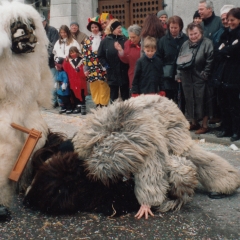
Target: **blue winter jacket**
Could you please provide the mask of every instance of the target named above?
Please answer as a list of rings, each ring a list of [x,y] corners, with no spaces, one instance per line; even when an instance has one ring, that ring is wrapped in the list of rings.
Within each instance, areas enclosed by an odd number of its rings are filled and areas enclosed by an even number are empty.
[[[70,95],[70,91],[68,77],[66,72],[64,71],[58,71],[56,76],[57,86],[57,94],[61,96],[68,96]],[[62,85],[63,83],[67,84],[67,86],[65,90],[62,89]]]

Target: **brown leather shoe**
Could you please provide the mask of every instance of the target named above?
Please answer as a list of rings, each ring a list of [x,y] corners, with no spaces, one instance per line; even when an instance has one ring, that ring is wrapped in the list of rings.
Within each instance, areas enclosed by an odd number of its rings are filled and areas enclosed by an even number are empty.
[[[195,132],[195,134],[204,134],[208,132],[209,130],[209,128],[207,128],[201,127],[200,129]]]
[[[190,131],[195,130],[197,130],[201,128],[199,124],[190,124],[190,128],[189,129]]]

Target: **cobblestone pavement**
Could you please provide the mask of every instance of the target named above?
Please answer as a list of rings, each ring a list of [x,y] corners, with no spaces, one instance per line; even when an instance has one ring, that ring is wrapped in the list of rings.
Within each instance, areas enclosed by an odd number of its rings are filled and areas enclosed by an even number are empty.
[[[11,239],[11,240],[18,239],[77,239],[75,240],[102,239],[128,240],[135,239],[164,239],[168,240],[173,239],[182,239],[186,240],[193,239],[205,240],[222,239],[240,239],[240,189],[233,195],[223,199],[216,200],[208,198],[207,193],[199,186],[192,201],[183,207],[179,212],[157,213],[148,220],[141,219],[139,220],[134,219],[134,213],[130,213],[124,216],[117,218],[111,218],[105,217],[100,214],[78,213],[74,215],[56,216],[50,216],[24,208],[22,204],[22,195],[15,196],[12,208],[12,220],[5,223],[0,223],[0,240]],[[85,116],[79,115],[58,115],[56,110],[46,110],[41,112],[49,127],[54,131],[63,131],[70,137],[77,131],[78,127],[85,120]],[[240,151],[234,151],[230,149],[228,145],[215,144],[207,142],[201,143],[196,140],[204,149],[218,154],[223,157],[240,170]]]

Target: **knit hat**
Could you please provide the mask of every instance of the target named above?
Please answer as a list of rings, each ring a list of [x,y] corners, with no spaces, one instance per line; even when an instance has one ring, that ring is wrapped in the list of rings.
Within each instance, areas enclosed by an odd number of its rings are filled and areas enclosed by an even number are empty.
[[[201,18],[200,14],[199,14],[198,10],[194,13],[193,18],[193,19],[197,18]]]
[[[160,10],[157,14],[158,19],[159,18],[163,15],[164,15],[168,16],[167,12],[164,10]]]
[[[87,28],[91,33],[91,26],[92,24],[96,24],[99,28],[99,31],[102,31],[102,29],[100,21],[100,17],[98,15],[97,17],[89,18],[88,19],[88,23]]]
[[[236,7],[233,5],[224,5],[220,10],[220,16],[222,16],[222,15],[227,13],[232,9]]]
[[[113,19],[113,16],[111,14],[107,13],[102,13],[100,17],[100,21],[111,20]]]
[[[77,25],[79,28],[79,24],[76,22],[72,22],[71,21],[70,26],[73,25]]]
[[[118,21],[116,21],[112,23],[110,27],[111,32],[113,32],[117,27],[121,26],[121,23]]]

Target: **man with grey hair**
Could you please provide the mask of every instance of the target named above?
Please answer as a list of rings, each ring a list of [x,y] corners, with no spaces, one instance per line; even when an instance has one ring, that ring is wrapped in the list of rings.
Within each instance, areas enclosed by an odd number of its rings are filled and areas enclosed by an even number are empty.
[[[201,17],[203,21],[202,23],[204,31],[204,37],[206,37],[212,40],[213,36],[222,26],[221,20],[220,17],[219,17],[215,15],[212,1],[208,0],[200,0],[199,3],[198,10]]]

